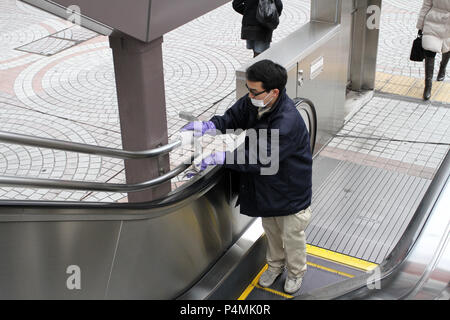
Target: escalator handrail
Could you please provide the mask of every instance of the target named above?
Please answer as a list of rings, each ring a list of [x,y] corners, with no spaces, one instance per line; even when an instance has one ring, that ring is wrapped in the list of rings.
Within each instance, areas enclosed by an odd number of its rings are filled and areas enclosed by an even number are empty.
[[[37,147],[47,148],[59,150],[89,154],[122,159],[139,159],[156,157],[167,153],[179,147],[182,143],[181,139],[179,139],[166,145],[152,149],[140,151],[130,151],[112,148],[98,146],[71,142],[61,140],[51,139],[1,131],[0,132],[0,142],[16,144]]]
[[[349,299],[357,299],[374,293],[378,290],[371,290],[367,285],[368,281],[373,282],[392,279],[401,268],[401,265],[406,261],[409,254],[418,240],[427,220],[430,216],[437,201],[450,176],[450,152],[448,152],[441,165],[435,175],[406,229],[394,248],[378,267],[378,278],[371,273],[367,273],[360,276],[330,285],[293,298],[297,300],[305,299],[309,300],[314,299],[318,299],[325,300],[342,298]]]

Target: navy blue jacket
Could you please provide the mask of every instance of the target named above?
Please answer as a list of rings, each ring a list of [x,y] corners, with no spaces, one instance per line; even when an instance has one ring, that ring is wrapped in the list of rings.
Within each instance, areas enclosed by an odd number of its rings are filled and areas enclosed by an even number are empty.
[[[249,164],[249,154],[255,154],[248,142],[253,141],[247,135],[245,145],[245,164],[237,164],[236,159],[239,151],[227,152],[226,157],[230,163],[230,156],[234,160],[233,164],[223,164],[227,168],[239,172],[240,184],[239,200],[241,214],[257,217],[265,217],[282,216],[294,214],[310,206],[312,193],[311,189],[312,185],[312,159],[309,134],[305,124],[292,99],[288,97],[285,90],[283,90],[271,112],[263,115],[261,119],[257,119],[257,108],[252,105],[247,94],[239,100],[221,116],[214,116],[211,120],[219,131],[226,134],[226,129],[241,129],[246,130],[252,128],[259,132],[258,129],[268,129],[267,144],[269,151],[271,139],[270,129],[279,129],[279,168],[275,175],[261,175],[261,169],[274,165],[258,157],[256,164]],[[260,134],[256,136],[260,140]]]

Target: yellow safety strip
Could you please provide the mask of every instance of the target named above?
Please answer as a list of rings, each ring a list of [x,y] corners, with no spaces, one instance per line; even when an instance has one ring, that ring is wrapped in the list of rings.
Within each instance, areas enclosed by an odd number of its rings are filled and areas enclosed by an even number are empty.
[[[292,299],[294,296],[278,291],[270,288],[266,288],[261,286],[258,284],[254,287],[256,287],[265,291],[267,291],[277,295],[281,296],[285,298]]]
[[[360,259],[343,254],[335,252],[325,249],[311,245],[307,245],[307,254],[332,261],[343,265],[348,266],[364,271],[370,271],[374,269],[378,266],[377,264]]]
[[[307,261],[307,265],[309,265],[316,268],[324,270],[331,273],[335,273],[339,275],[344,276],[349,278],[353,278],[355,276],[350,274],[336,270],[326,267],[316,264],[308,262]]]
[[[263,272],[267,270],[268,266],[267,263],[261,270],[258,274],[253,280],[250,284],[244,291],[238,299],[239,300],[245,300],[247,297],[255,287],[257,284],[259,279]]]
[[[360,259],[343,254],[335,252],[322,248],[307,244],[307,249],[306,247],[307,254],[324,259],[367,272],[373,270],[378,266],[377,264]],[[259,279],[263,272],[267,270],[268,266],[267,263],[252,281],[248,287],[244,291],[238,299],[239,300],[245,300],[255,287],[286,298],[293,298],[293,296],[287,294],[270,288],[264,288],[258,284]],[[307,262],[310,266],[334,273],[350,278],[354,278],[354,275],[316,264],[315,263]]]
[[[255,287],[259,289],[261,289],[286,298],[293,298],[293,296],[287,294],[270,288],[265,288],[259,285],[258,283],[259,279],[262,274],[262,273],[266,271],[268,267],[267,263],[252,281],[250,284],[244,291],[238,299],[239,300],[245,300]]]

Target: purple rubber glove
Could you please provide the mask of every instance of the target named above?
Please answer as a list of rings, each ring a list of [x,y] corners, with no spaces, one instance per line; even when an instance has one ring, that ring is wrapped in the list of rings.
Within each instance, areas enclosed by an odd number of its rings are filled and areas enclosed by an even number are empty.
[[[205,170],[208,166],[213,165],[221,165],[225,163],[225,152],[223,151],[219,152],[214,152],[212,153],[201,161],[200,166],[200,171],[201,171]]]
[[[221,165],[225,163],[225,157],[226,159],[225,152],[223,151],[221,152],[214,152],[205,158],[197,165],[195,167],[196,170],[187,172],[184,176],[190,179],[206,169],[208,166],[213,165]]]
[[[189,123],[185,126],[180,129],[180,131],[194,131],[194,136],[197,137],[202,136],[206,133],[211,135],[215,135],[216,133],[216,128],[213,122],[211,121],[195,121]]]

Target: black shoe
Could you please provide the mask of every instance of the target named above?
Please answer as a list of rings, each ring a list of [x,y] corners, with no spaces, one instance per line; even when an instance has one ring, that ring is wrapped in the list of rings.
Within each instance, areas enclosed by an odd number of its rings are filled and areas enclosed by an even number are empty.
[[[429,100],[431,96],[432,84],[433,73],[434,67],[434,62],[435,58],[433,57],[426,57],[425,60],[425,87],[423,95],[423,99],[425,100]]]
[[[449,60],[450,56],[450,52],[448,52],[443,54],[442,55],[442,60],[441,60],[439,72],[437,77],[437,81],[443,81],[445,78],[447,64]]]

